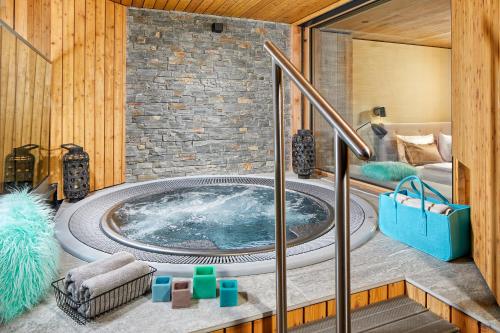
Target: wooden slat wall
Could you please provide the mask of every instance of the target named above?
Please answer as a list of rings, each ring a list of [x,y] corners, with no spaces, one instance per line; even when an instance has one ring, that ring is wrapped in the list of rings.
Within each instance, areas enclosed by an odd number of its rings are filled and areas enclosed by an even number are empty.
[[[124,155],[125,81],[126,7],[108,0],[51,0],[51,40],[52,44],[51,59],[53,63],[52,82],[51,153],[51,181],[62,184],[61,157],[66,152],[59,148],[62,143],[74,143],[83,146],[90,156],[90,173],[91,191],[122,183],[124,179]],[[62,191],[59,191],[61,199]]]
[[[500,63],[500,2],[496,0],[452,0],[452,117],[453,151],[455,159],[454,188],[455,201],[471,204],[471,215],[473,239],[473,256],[475,262],[498,301],[500,300],[500,168],[500,79],[499,75]]]
[[[12,151],[13,137],[13,129],[15,109],[15,103],[16,79],[11,79],[16,77],[16,37],[2,28],[2,50],[0,76],[1,77],[0,84],[0,103],[0,127],[2,135],[2,139],[0,142],[0,175],[3,185],[4,169],[4,165],[5,157]]]
[[[51,79],[51,100],[45,106],[51,105],[50,139],[51,159],[50,163],[51,177],[50,181],[62,184],[61,156],[64,152],[60,148],[61,143],[74,143],[83,146],[90,156],[91,191],[122,183],[125,176],[124,160],[125,108],[126,7],[108,0],[0,0],[0,18],[53,62],[52,71],[46,75]],[[11,127],[15,120],[23,119],[29,120],[30,114],[27,110],[34,106],[38,108],[41,104],[30,104],[32,99],[28,98],[26,105],[13,104],[14,96],[19,97],[23,88],[32,85],[35,78],[26,81],[18,80],[17,87],[4,84],[1,90],[8,98],[3,100],[6,108],[15,107],[15,118],[13,113],[0,114],[0,122],[9,133],[16,133],[16,141],[3,144],[0,152],[0,156],[30,130],[16,121],[16,127]],[[28,70],[36,67],[35,60],[24,56],[25,50],[19,49],[12,59],[20,58],[16,73],[7,76],[4,71],[4,79],[13,75],[20,75],[25,68]],[[40,128],[44,132],[48,138],[48,128]],[[4,60],[5,66],[9,66],[8,60]],[[63,197],[60,189],[59,198]],[[17,91],[15,95],[9,93]]]
[[[21,39],[2,26],[0,37],[0,149],[0,187],[4,183],[4,162],[7,155],[12,152],[13,148],[28,144],[35,144],[40,147],[31,151],[35,158],[35,165],[34,184],[38,184],[48,173],[48,158],[49,138],[48,131],[50,112],[50,90],[51,70],[50,63],[32,49]]]
[[[0,19],[13,29],[29,42],[46,57],[50,56],[50,0],[0,0]]]

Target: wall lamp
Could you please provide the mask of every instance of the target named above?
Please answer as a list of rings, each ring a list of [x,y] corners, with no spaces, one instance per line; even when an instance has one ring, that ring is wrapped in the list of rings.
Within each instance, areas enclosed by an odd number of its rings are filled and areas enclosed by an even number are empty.
[[[373,124],[370,120],[356,129],[356,132],[362,128],[369,124],[371,125],[371,128],[375,135],[380,139],[381,139],[387,134],[387,130],[382,126],[377,124]],[[373,110],[373,114],[380,117],[386,117],[386,112],[385,107],[375,107]]]

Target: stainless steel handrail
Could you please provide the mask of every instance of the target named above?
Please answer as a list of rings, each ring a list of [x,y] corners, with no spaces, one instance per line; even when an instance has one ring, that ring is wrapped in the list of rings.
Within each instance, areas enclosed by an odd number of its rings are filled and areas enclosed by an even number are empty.
[[[349,167],[348,147],[359,159],[368,160],[372,155],[371,149],[355,131],[288,59],[272,42],[266,40],[264,47],[270,53],[272,60],[274,127],[275,139],[274,143],[275,153],[275,188],[276,278],[276,297],[277,333],[283,333],[287,332],[286,257],[285,177],[284,146],[284,136],[285,128],[284,124],[283,85],[283,71],[288,76],[335,130],[335,160],[336,164],[335,181],[336,267],[336,327],[337,333],[351,333],[350,306],[350,228]]]
[[[270,53],[275,62],[287,75],[296,85],[299,89],[317,109],[334,129],[336,129],[338,134],[356,156],[358,158],[362,160],[368,160],[372,154],[370,147],[364,141],[320,93],[300,72],[276,46],[271,41],[266,41],[264,45],[265,49]]]

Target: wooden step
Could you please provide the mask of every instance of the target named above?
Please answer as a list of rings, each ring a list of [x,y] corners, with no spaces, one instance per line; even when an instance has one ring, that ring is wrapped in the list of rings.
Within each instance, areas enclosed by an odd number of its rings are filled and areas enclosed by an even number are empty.
[[[418,333],[446,333],[459,332],[458,328],[446,321],[442,319],[418,303],[406,297],[399,297],[390,300],[370,305],[366,307],[358,309],[352,312],[352,332],[381,333],[401,333],[405,332]],[[335,328],[335,317],[330,317],[325,319],[313,322],[300,326],[288,331],[295,333],[321,333],[334,332]]]

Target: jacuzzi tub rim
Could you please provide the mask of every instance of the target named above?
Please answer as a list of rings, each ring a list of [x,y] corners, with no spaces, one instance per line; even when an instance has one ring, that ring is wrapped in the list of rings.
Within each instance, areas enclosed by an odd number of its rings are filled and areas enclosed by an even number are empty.
[[[161,193],[167,193],[166,192],[151,193],[139,195],[130,198],[117,204],[106,211],[102,217],[100,223],[101,230],[110,238],[124,245],[143,250],[162,254],[177,255],[199,255],[202,250],[204,256],[235,256],[248,255],[273,251],[275,247],[275,244],[270,245],[250,248],[236,249],[219,249],[197,248],[164,247],[145,243],[128,238],[119,232],[119,227],[111,215],[125,204],[125,203]],[[289,192],[294,192],[306,197],[309,197],[325,209],[328,215],[326,219],[320,222],[321,227],[321,231],[311,233],[305,237],[299,237],[295,239],[286,241],[288,248],[306,243],[324,235],[334,227],[334,210],[332,206],[323,200],[311,194],[288,188],[285,190]],[[250,185],[235,182],[233,183],[209,184],[211,186]],[[271,186],[259,184],[250,184],[252,186],[256,186],[274,190]],[[190,185],[182,188],[195,188],[201,185]]]
[[[88,262],[109,257],[116,249],[96,247],[77,238],[70,229],[70,223],[73,216],[90,200],[100,200],[110,194],[120,190],[132,189],[139,185],[160,183],[166,180],[178,179],[178,180],[203,177],[198,175],[149,180],[136,183],[127,183],[100,190],[92,193],[89,197],[81,201],[69,204],[65,203],[57,212],[55,220],[55,235],[64,250],[71,255]],[[158,269],[158,274],[167,274],[178,277],[190,277],[195,266],[202,264],[215,264],[219,277],[226,277],[243,276],[275,272],[275,257],[271,257],[260,260],[246,260],[217,263],[195,262],[174,262],[159,260],[154,257],[136,257]],[[300,253],[287,253],[287,269],[293,269],[311,265],[335,258],[335,242],[325,246]],[[368,209],[365,221],[356,232],[351,234],[351,251],[362,245],[374,236],[377,230],[377,215],[374,204],[360,198]],[[287,175],[288,179],[295,182],[312,184],[332,192],[333,182],[327,179],[312,179],[306,180]],[[273,179],[273,177],[267,174],[229,175],[213,174],[204,177],[243,177]],[[141,254],[133,252],[136,256]],[[355,195],[350,198],[359,197]],[[327,234],[319,238],[325,237]]]

